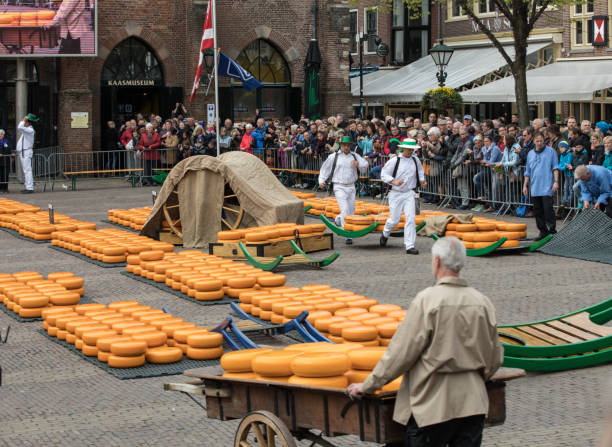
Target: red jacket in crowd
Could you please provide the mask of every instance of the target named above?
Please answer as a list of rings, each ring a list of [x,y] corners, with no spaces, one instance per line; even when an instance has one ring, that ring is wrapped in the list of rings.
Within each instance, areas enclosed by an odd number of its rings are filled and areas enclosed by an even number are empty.
[[[251,147],[251,143],[253,139],[251,132],[245,132],[242,138],[240,146],[240,149],[247,152],[252,154],[253,153],[253,149]]]
[[[131,127],[126,127],[126,128],[123,132],[120,138],[120,141],[123,147],[125,148],[125,147],[132,138],[132,134],[133,130]]]
[[[159,151],[155,150],[161,146],[161,142],[159,134],[155,132],[151,134],[145,133],[141,135],[138,147],[138,149],[142,151],[142,158],[145,160],[161,160],[161,155]]]

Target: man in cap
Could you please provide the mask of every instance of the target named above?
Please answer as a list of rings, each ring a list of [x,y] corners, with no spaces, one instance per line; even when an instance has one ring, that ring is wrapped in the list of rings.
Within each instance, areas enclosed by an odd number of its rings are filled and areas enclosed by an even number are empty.
[[[359,176],[359,170],[363,173],[367,172],[368,162],[359,155],[350,151],[353,140],[348,136],[343,136],[340,142],[341,150],[330,155],[321,166],[318,181],[320,189],[324,189],[327,181],[331,181],[333,187],[333,191],[338,203],[341,213],[335,220],[336,225],[344,227],[344,217],[347,215],[353,215],[355,211],[355,197],[356,193],[355,184]],[[346,245],[352,245],[352,239],[346,238]]]
[[[20,161],[24,177],[24,183],[25,189],[20,193],[29,194],[33,193],[34,187],[32,169],[32,163],[33,149],[35,138],[35,131],[31,123],[40,121],[34,114],[29,114],[21,120],[18,126],[18,130],[21,134],[16,146],[16,151]]]
[[[418,254],[419,252],[415,247],[416,236],[415,225],[415,195],[419,182],[422,187],[426,187],[427,183],[425,179],[424,170],[420,161],[413,153],[419,147],[414,139],[406,138],[400,144],[397,150],[398,155],[387,162],[381,170],[381,180],[393,186],[389,194],[390,217],[386,222],[380,240],[380,245],[385,246],[391,232],[400,221],[403,212],[405,216],[404,241],[407,254]]]

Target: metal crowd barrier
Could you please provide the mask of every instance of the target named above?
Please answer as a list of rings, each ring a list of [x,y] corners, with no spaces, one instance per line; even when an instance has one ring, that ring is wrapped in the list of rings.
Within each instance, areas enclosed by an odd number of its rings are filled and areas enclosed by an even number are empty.
[[[448,163],[429,159],[422,160],[428,186],[420,189],[422,199],[439,207],[461,207],[468,210],[480,203],[484,208],[493,208],[499,216],[514,213],[520,207],[526,207],[527,213],[531,208],[531,198],[522,194],[525,167],[503,168],[499,171],[483,165],[462,164],[460,172],[452,169]],[[145,160],[143,152],[125,150],[82,152],[63,152],[59,146],[35,149],[32,161],[35,184],[42,184],[45,189],[47,184],[62,180],[72,180],[72,187],[76,188],[76,179],[124,178],[134,186],[149,183],[156,174],[169,171],[181,158],[176,147],[154,150],[156,160]],[[315,154],[300,153],[290,148],[271,148],[249,150],[269,167],[285,186],[312,189],[318,188],[318,174],[329,153]],[[359,195],[369,195],[380,198],[383,190],[379,172],[390,157],[379,154],[364,157],[368,162],[367,172],[362,172],[358,183]],[[571,174],[567,176],[559,172],[559,188],[554,194],[554,206],[556,210],[567,210],[566,218],[579,209],[579,191]],[[9,183],[17,183],[20,167],[15,156],[10,163]]]

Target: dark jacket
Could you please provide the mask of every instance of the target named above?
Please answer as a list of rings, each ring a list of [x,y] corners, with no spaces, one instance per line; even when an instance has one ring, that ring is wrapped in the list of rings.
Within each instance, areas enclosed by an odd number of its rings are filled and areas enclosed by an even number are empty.
[[[104,131],[103,140],[103,145],[102,149],[105,151],[112,151],[120,149],[119,144],[119,137],[118,132],[116,128],[111,128],[107,127]]]
[[[603,145],[592,148],[592,163],[596,165],[602,165],[604,161],[605,157],[605,150]]]
[[[522,144],[521,150],[519,154],[520,162],[521,165],[525,165],[526,163],[528,153],[535,148],[535,145],[532,138]]]
[[[578,152],[579,153],[574,152],[573,161],[572,165],[575,171],[575,168],[581,165],[588,165],[589,163],[589,157],[586,149],[582,149],[582,151]]]
[[[4,138],[0,140],[0,153],[3,157],[0,157],[0,165],[3,166],[10,165],[11,147],[6,136]]]

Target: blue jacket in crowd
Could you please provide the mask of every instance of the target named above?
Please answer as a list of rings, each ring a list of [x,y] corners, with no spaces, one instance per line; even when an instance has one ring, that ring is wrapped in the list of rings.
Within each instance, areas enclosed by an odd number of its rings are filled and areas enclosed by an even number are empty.
[[[610,152],[605,154],[604,162],[603,162],[602,166],[610,170],[612,170],[612,152]]]
[[[581,199],[582,201],[586,201],[604,204],[607,204],[609,199],[612,198],[612,171],[598,165],[589,165],[588,168],[590,171],[590,179],[587,181],[580,180],[579,182],[582,194]]]
[[[260,129],[261,128],[256,127],[251,134],[251,135],[253,139],[253,143],[254,147],[260,149],[264,147],[264,136],[267,132],[267,125],[264,125],[264,127]]]
[[[516,148],[520,148],[520,144],[515,142],[511,148],[506,148],[503,153],[501,161],[503,167],[507,170],[511,169],[514,174],[518,174],[518,170],[517,166],[521,163],[520,162],[519,154],[515,151]]]
[[[482,151],[483,149],[483,160],[488,163],[494,164],[502,160],[502,153],[498,146],[493,142],[489,147],[483,146]]]
[[[564,174],[566,174],[571,171],[569,171],[566,166],[569,164],[573,164],[573,155],[572,151],[568,149],[560,154],[559,166],[559,170]]]

